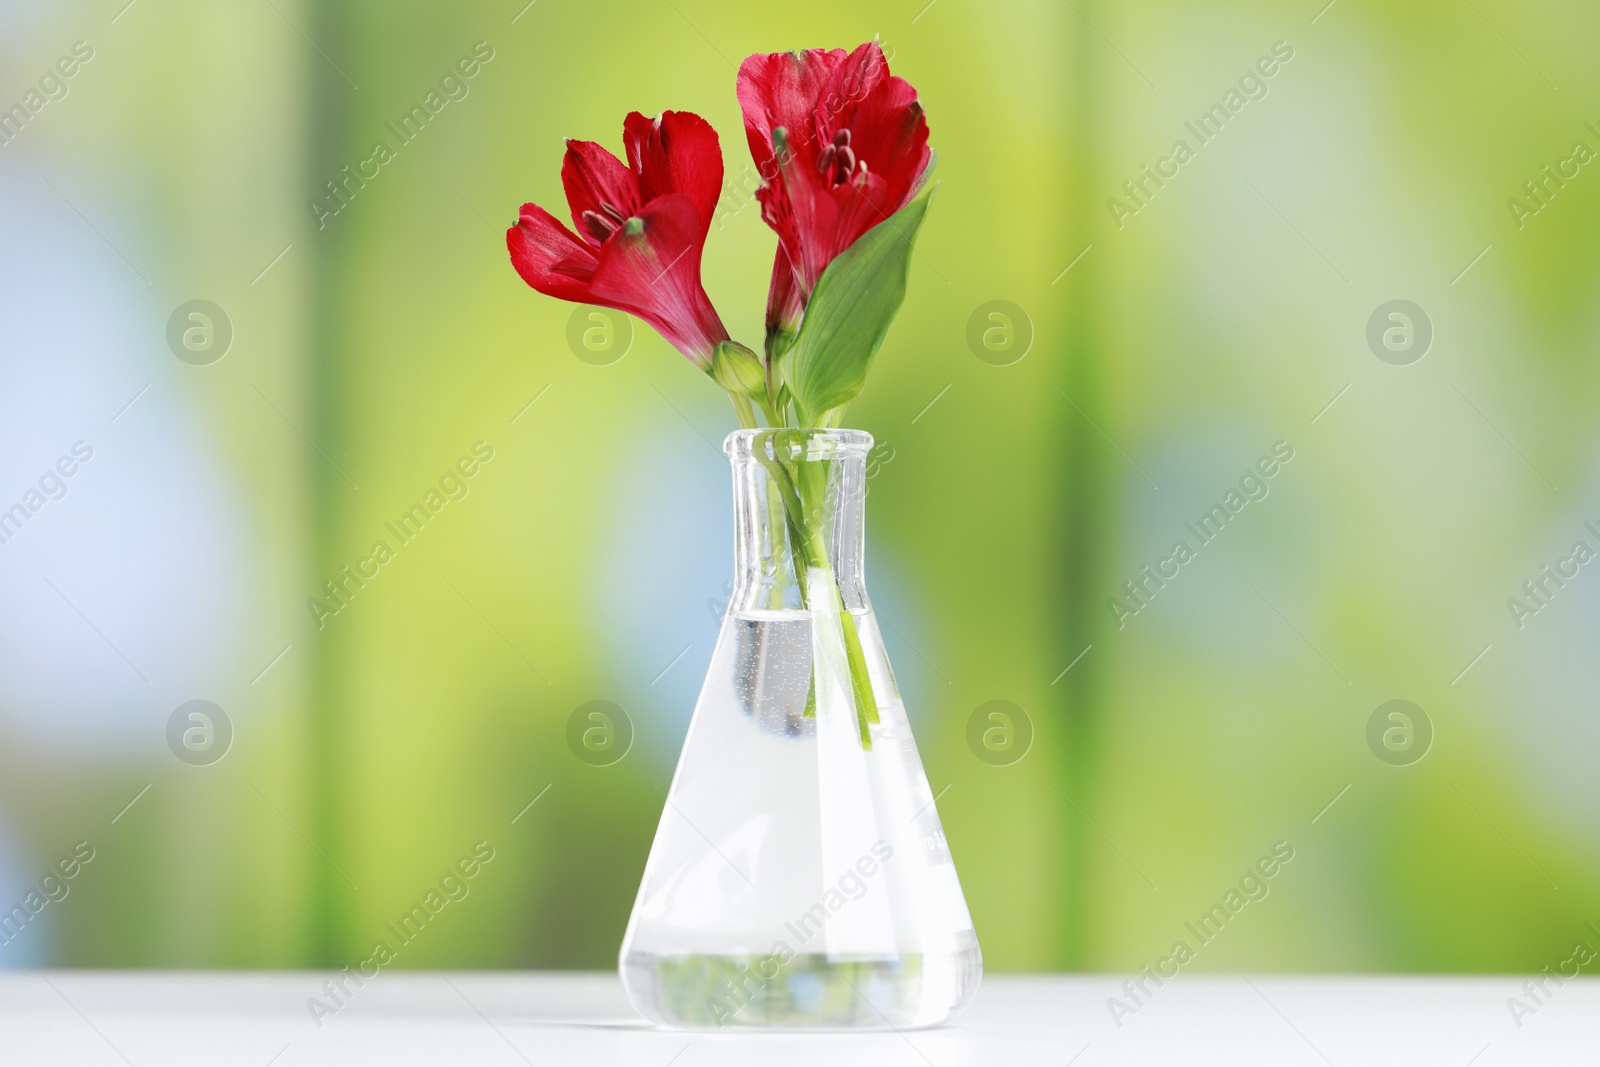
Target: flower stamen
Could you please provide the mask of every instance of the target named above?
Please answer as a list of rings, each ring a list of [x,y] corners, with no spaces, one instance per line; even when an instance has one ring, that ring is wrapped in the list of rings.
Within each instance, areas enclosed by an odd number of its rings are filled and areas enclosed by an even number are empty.
[[[616,223],[605,216],[590,210],[586,210],[582,213],[581,218],[590,235],[602,245],[619,227],[620,218]],[[610,205],[601,205],[608,208]]]
[[[857,160],[850,146],[851,136],[850,130],[846,128],[836,131],[831,142],[823,148],[818,157],[818,171],[825,175],[831,186],[837,186],[848,180],[857,169]]]

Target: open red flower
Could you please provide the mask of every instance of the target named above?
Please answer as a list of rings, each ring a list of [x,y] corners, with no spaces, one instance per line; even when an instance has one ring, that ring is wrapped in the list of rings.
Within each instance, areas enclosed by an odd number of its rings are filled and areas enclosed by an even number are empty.
[[[903,79],[891,76],[880,46],[873,40],[848,53],[841,49],[751,55],[740,66],[736,85],[751,151],[764,183],[757,193],[765,221],[777,232],[780,242],[769,294],[768,329],[792,329],[824,268],[866,231],[909,203],[921,186],[931,162],[926,119],[915,89]]]
[[[703,288],[700,275],[701,256],[722,183],[723,167],[717,135],[707,122],[693,113],[668,111],[653,120],[631,112],[624,121],[625,164],[597,143],[569,139],[561,176],[576,234],[535,203],[523,204],[518,222],[506,234],[511,261],[522,278],[535,290],[561,299],[615,308],[641,317],[702,369],[709,369],[714,348],[729,336]]]

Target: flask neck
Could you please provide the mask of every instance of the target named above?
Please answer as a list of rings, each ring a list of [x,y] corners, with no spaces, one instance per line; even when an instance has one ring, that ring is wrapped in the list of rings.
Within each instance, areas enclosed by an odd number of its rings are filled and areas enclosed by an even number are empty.
[[[808,576],[813,590],[819,574],[831,575],[846,610],[859,611],[869,608],[864,581],[864,519],[866,458],[872,444],[871,436],[861,431],[812,429],[738,430],[723,444],[732,464],[735,511],[735,585],[729,609],[738,612],[767,611],[799,611],[809,609]]]

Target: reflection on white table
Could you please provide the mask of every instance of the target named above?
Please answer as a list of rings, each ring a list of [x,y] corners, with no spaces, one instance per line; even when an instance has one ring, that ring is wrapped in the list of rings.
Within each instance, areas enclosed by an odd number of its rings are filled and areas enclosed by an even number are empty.
[[[615,975],[590,973],[386,973],[352,993],[334,1015],[315,1020],[307,1001],[322,997],[329,975],[313,973],[51,972],[0,974],[0,1065],[106,1065],[110,1067],[295,1067],[374,1064],[605,1065],[692,1067],[751,1064],[898,1067],[1183,1064],[1367,1067],[1417,1064],[1470,1067],[1593,1062],[1600,1051],[1600,978],[1546,984],[1537,1004],[1521,976],[1425,977],[1187,977],[1168,983],[1114,1021],[1107,1000],[1129,1001],[1121,975],[985,976],[977,1001],[953,1024],[936,1030],[861,1034],[700,1033],[654,1030],[630,1011]],[[1511,998],[1533,1010],[1512,1015]]]

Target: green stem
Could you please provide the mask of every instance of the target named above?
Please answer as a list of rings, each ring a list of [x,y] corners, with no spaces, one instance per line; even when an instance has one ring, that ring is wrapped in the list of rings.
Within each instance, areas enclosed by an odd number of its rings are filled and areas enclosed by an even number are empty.
[[[825,560],[818,567],[826,574],[828,592],[837,611],[844,642],[853,700],[862,747],[869,750],[872,746],[869,724],[877,724],[880,719],[863,650],[853,615],[845,603],[831,565]]]
[[[855,709],[863,748],[871,749],[871,739],[868,726],[880,722],[880,717],[855,619],[844,599],[837,576],[833,571],[825,546],[818,544],[820,532],[814,530],[808,554],[808,569],[818,569],[826,576],[828,593],[839,617]]]
[[[768,396],[764,395],[754,398],[761,411],[769,427],[781,427],[785,424],[779,412],[777,407]]]
[[[846,607],[842,607],[841,620],[847,654],[865,746],[870,748],[870,739],[865,732],[867,724],[879,724],[880,716],[855,618],[852,612]]]
[[[766,565],[771,569],[767,572],[770,580],[768,585],[767,604],[769,610],[781,610],[784,596],[781,572],[782,568],[782,537],[785,542],[786,523],[783,502],[776,494],[768,492],[765,496],[765,506],[767,510],[767,528],[774,541],[763,554],[767,556]]]
[[[812,603],[808,578],[813,571],[824,575],[832,609],[838,614],[862,748],[871,749],[869,725],[880,723],[880,715],[856,621],[845,600],[838,576],[834,573],[826,542],[826,494],[830,465],[805,461],[792,465],[766,453],[766,440],[753,441],[752,454],[771,476],[784,514],[797,581],[805,608],[814,612],[825,606]],[[806,717],[814,716],[815,693],[808,694]]]
[[[737,393],[729,392],[729,395],[735,409],[741,428],[751,429],[759,427],[750,399]]]

